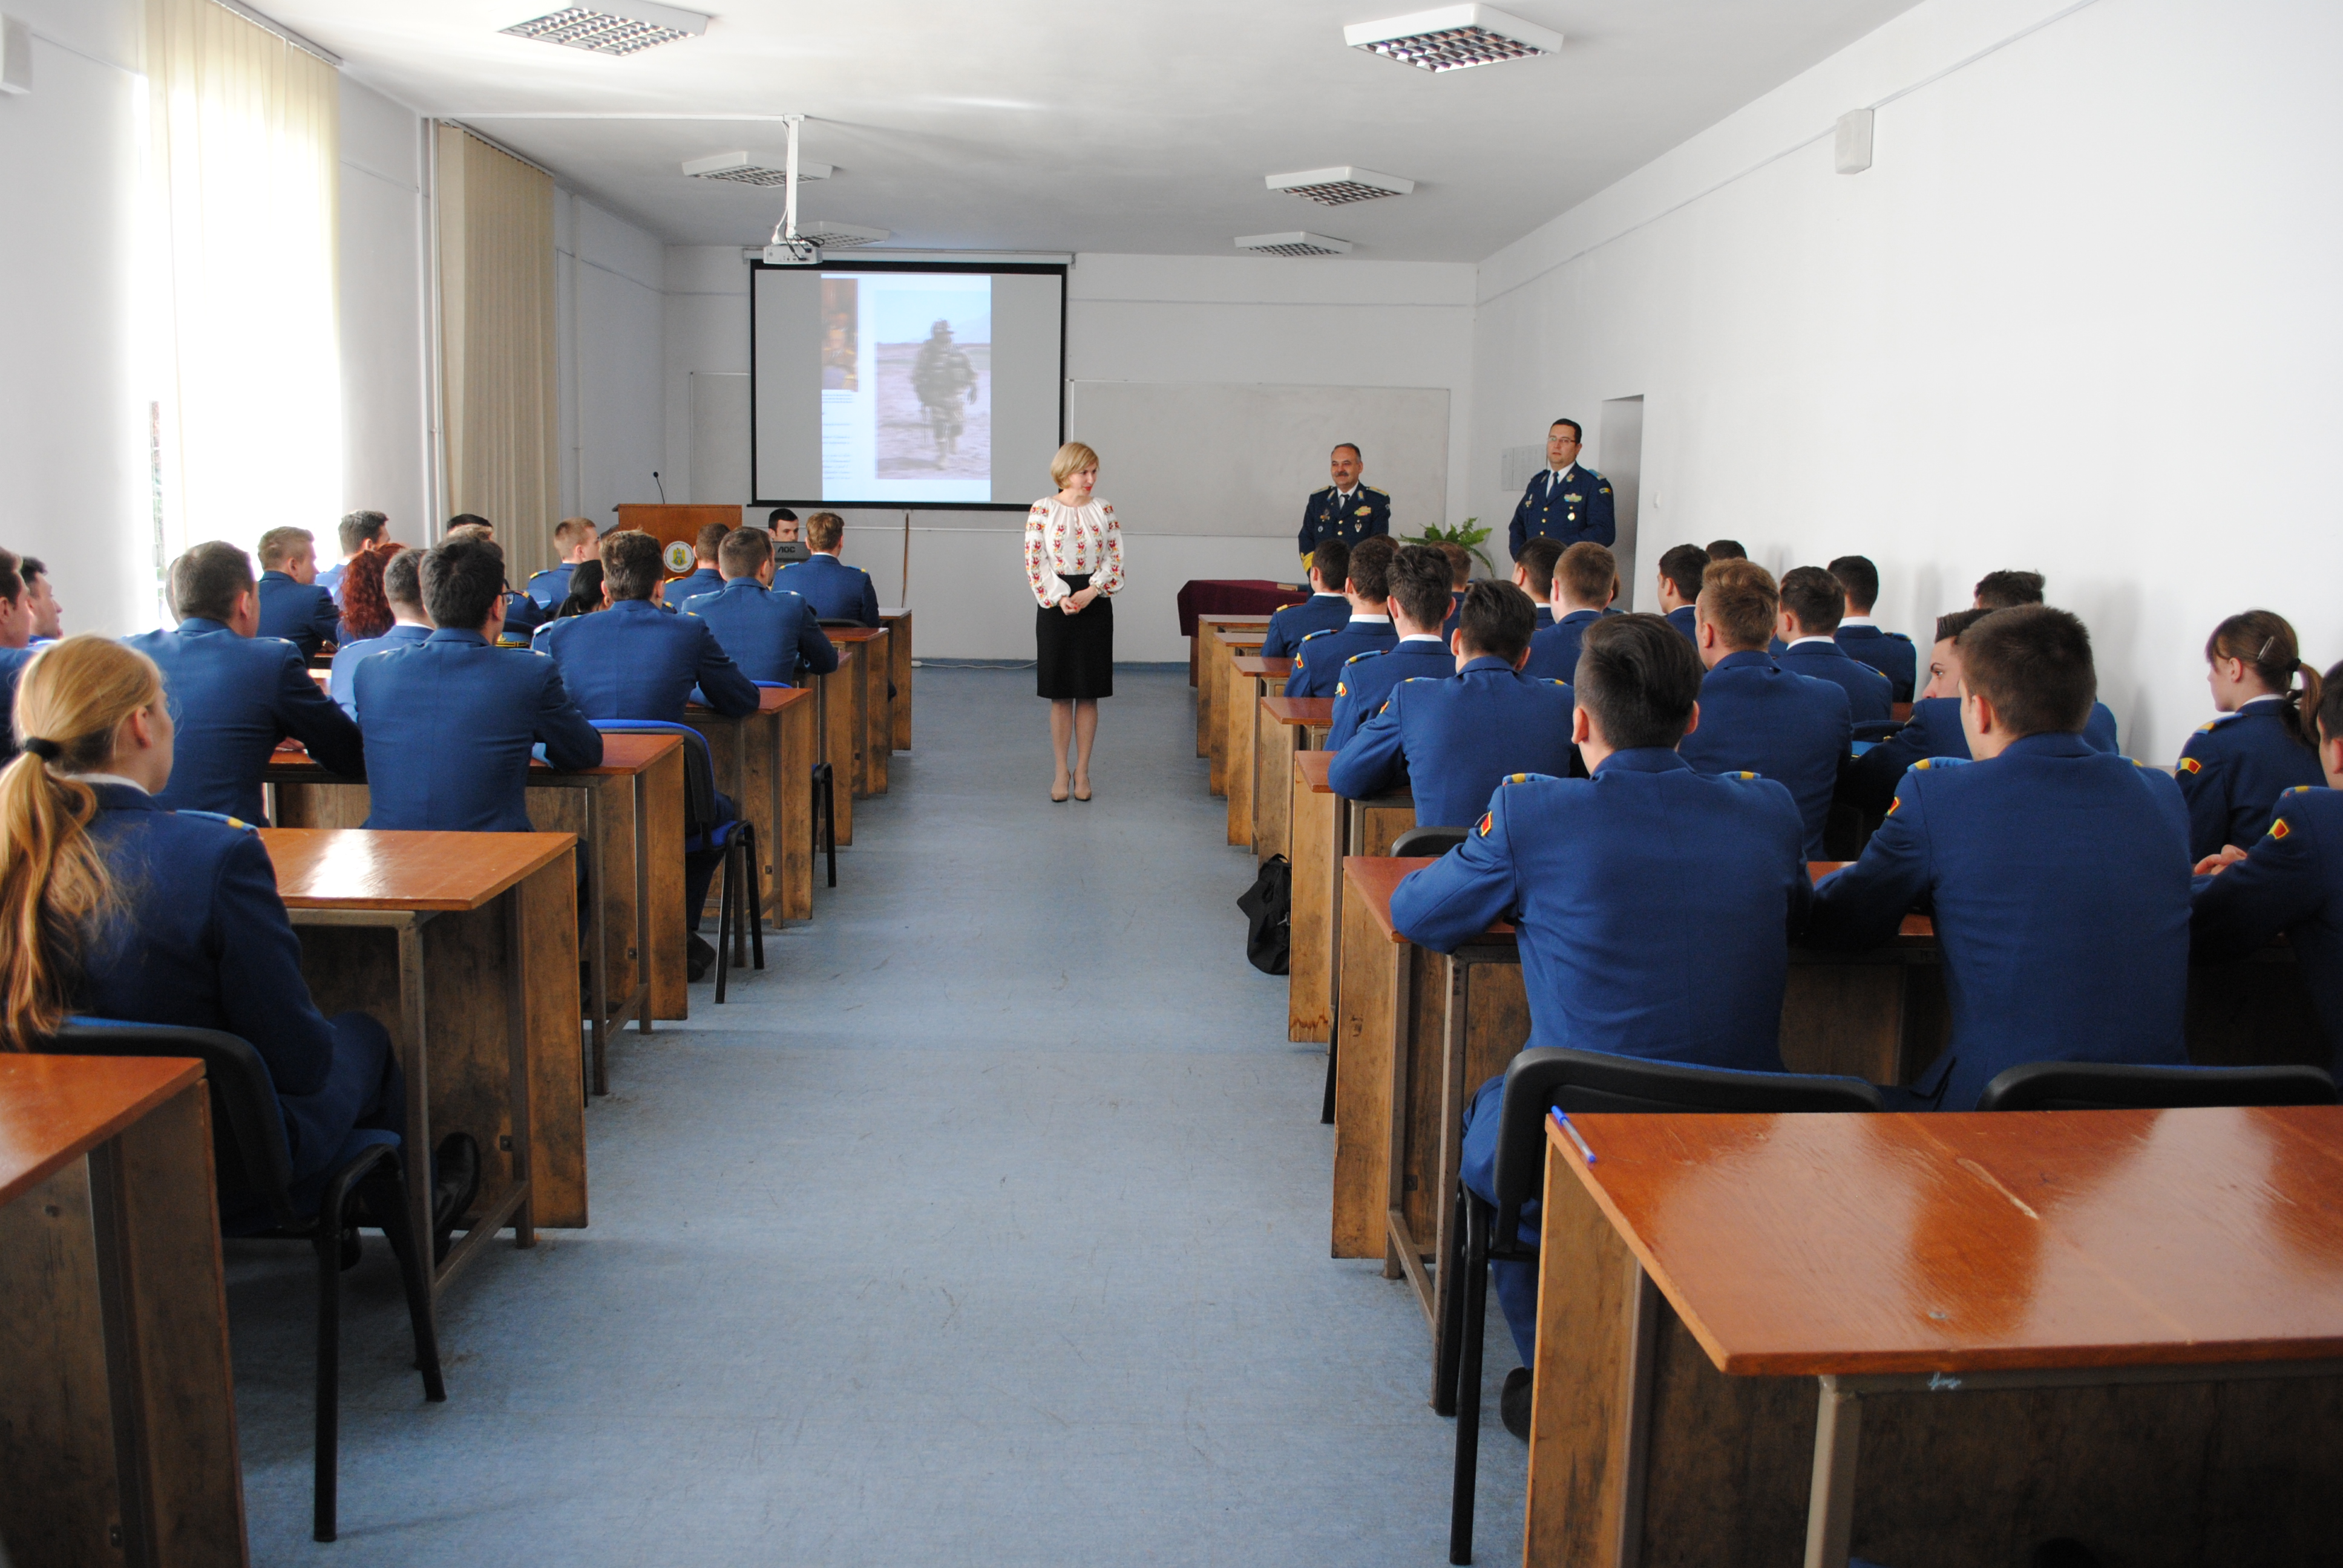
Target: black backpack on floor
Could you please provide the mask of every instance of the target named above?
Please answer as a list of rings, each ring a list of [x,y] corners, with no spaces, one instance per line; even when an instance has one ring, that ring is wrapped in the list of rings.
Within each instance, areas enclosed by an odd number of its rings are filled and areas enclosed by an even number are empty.
[[[1249,920],[1246,946],[1247,960],[1257,969],[1272,975],[1288,974],[1290,962],[1291,867],[1283,856],[1272,856],[1262,864],[1253,885],[1236,901]]]

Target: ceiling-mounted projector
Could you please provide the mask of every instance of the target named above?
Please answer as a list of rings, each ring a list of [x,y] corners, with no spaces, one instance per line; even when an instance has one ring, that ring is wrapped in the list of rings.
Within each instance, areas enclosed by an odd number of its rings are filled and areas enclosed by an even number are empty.
[[[804,239],[778,239],[762,249],[762,258],[765,265],[772,266],[813,266],[821,264],[822,255],[820,246]]]

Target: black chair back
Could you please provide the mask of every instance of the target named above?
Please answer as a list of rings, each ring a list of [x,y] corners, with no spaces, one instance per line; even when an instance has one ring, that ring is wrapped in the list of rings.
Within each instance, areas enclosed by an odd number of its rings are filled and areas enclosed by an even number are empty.
[[[698,839],[719,827],[712,757],[705,736],[688,724],[654,720],[599,719],[592,721],[597,729],[606,733],[672,733],[683,738],[685,829],[687,839]]]
[[[223,1230],[232,1234],[264,1227],[292,1229],[307,1222],[292,1204],[290,1158],[281,1111],[269,1070],[256,1050],[241,1038],[221,1031],[186,1027],[107,1022],[66,1024],[43,1049],[45,1053],[85,1056],[195,1058],[203,1061],[210,1103],[217,1198]]]
[[[1402,833],[1393,841],[1389,852],[1394,858],[1419,857],[1439,857],[1464,842],[1469,830],[1463,827],[1436,826],[1417,826]]]
[[[1986,1086],[1976,1108],[1981,1111],[2052,1111],[2337,1104],[2337,1084],[2327,1071],[2307,1065],[2221,1068],[2054,1061],[2025,1064],[2004,1070]]]
[[[1851,739],[1855,741],[1885,739],[1899,732],[1907,721],[1891,719],[1884,720],[1870,720],[1857,721],[1853,724]]]

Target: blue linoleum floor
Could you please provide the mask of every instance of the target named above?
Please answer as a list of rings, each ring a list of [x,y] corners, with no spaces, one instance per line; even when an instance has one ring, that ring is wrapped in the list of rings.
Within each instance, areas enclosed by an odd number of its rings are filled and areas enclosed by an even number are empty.
[[[340,1542],[308,1541],[312,1297],[307,1249],[236,1243],[229,1257],[238,1401],[255,1561],[266,1564],[1442,1564],[1453,1427],[1427,1406],[1428,1336],[1412,1296],[1372,1264],[1327,1258],[1331,1131],[1318,1124],[1323,1049],[1284,1040],[1285,982],[1248,967],[1236,898],[1251,879],[1251,857],[1223,845],[1224,805],[1206,795],[1183,669],[1121,668],[1104,712],[1092,804],[1049,804],[1046,717],[1029,672],[927,668],[917,678],[916,749],[894,757],[890,796],[857,803],[857,839],[812,921],[768,937],[768,971],[738,981],[725,1008],[695,986],[692,1020],[615,1043],[611,1093],[588,1113],[593,1224],[480,1258],[443,1302],[448,1403],[422,1403],[393,1271],[378,1239],[347,1282]],[[1479,1560],[1517,1562],[1524,1451],[1494,1422],[1494,1385],[1513,1358],[1493,1314]]]

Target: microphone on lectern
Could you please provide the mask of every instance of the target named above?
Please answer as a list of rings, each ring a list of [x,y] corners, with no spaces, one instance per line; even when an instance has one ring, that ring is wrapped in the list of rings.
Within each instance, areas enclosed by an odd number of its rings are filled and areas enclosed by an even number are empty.
[[[655,484],[659,488],[661,503],[665,505],[663,484],[660,479],[659,472],[656,470],[651,470]]]

